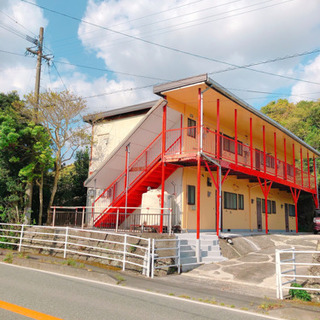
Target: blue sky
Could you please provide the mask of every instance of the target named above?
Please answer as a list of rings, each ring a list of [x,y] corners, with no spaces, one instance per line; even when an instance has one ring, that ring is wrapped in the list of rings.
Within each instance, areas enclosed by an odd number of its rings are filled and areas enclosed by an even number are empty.
[[[66,87],[77,94],[86,97],[90,113],[141,102],[156,98],[152,93],[152,85],[208,72],[210,77],[250,104],[258,108],[277,98],[286,98],[296,102],[303,99],[314,100],[319,99],[320,85],[320,33],[320,2],[316,0],[167,0],[158,1],[150,0],[54,0],[27,0],[35,4],[92,23],[88,24],[49,11],[20,0],[0,0],[0,73],[0,91],[5,92],[16,90],[22,96],[34,88],[36,58],[22,56],[30,43],[23,39],[23,35],[37,35],[41,25],[45,28],[45,52],[54,54],[54,66],[43,66],[41,90],[62,90]],[[293,58],[280,60],[250,67],[255,70],[241,68],[226,71],[230,66],[223,63],[240,66],[285,57],[289,55],[298,55]],[[112,70],[117,72],[109,72],[77,67],[69,64]],[[312,54],[302,55],[312,50],[317,50]],[[117,32],[109,32],[105,27]]]

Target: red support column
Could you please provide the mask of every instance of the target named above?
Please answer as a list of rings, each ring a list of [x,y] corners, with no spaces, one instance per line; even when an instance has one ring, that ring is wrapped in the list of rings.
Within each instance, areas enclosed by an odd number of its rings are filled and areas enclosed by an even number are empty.
[[[296,228],[296,233],[298,233],[298,218],[297,209],[297,205],[301,190],[298,191],[297,189],[293,188],[290,187],[291,192],[295,205],[295,212]]]
[[[237,166],[238,162],[238,140],[237,136],[238,138],[237,131],[237,109],[235,109],[234,112],[234,118],[235,134],[235,163]]]
[[[128,146],[126,146],[125,151],[126,152],[125,155],[125,177],[124,186],[124,190],[126,193],[127,186],[127,182],[128,178],[127,180],[128,172]]]
[[[268,234],[268,205],[267,207],[268,195],[269,193],[273,182],[270,181],[269,187],[267,184],[267,180],[265,178],[264,181],[264,185],[263,183],[259,177],[258,176],[258,180],[263,193],[265,198],[265,222],[266,234]]]
[[[163,108],[162,136],[162,150],[161,154],[162,166],[161,187],[161,207],[160,226],[160,233],[163,233],[163,216],[164,212],[163,210],[164,206],[164,202],[165,182],[165,162],[164,157],[166,149],[166,132],[167,112],[167,106],[166,104]]]
[[[217,137],[216,135],[217,143],[217,159],[220,159],[220,101],[221,100],[217,99]]]
[[[197,193],[196,206],[197,220],[196,218],[197,224],[197,239],[200,239],[200,195],[201,175],[201,158],[199,153],[197,156]]]
[[[264,172],[266,175],[266,146],[265,131],[265,126],[263,126],[263,145],[264,161]]]
[[[319,196],[318,192],[317,175],[317,169],[315,156],[313,154],[313,161],[314,173],[314,177],[315,189],[316,193],[314,197],[315,200],[315,204],[316,208],[319,208]]]
[[[300,159],[301,175],[301,185],[303,188],[304,184],[303,169],[303,158],[302,149],[300,146]]]
[[[196,201],[197,227],[197,239],[200,239],[200,198],[201,192],[200,194],[201,178],[201,153],[200,155],[201,141],[200,143],[201,135],[200,137],[201,131],[200,125],[202,115],[201,114],[201,88],[199,88],[198,91],[198,120],[197,125],[198,143],[197,164],[197,197]]]
[[[252,130],[253,132],[252,123],[252,118],[250,118],[250,159],[251,171],[253,168],[253,134]]]
[[[182,154],[182,143],[183,139],[182,141],[183,129],[182,131],[183,125],[183,116],[181,113],[180,122],[180,154]]]
[[[286,140],[284,137],[284,150],[285,166],[285,173],[284,171],[285,175],[285,180],[287,180],[287,157],[286,144]]]
[[[308,172],[308,184],[309,188],[311,188],[310,175],[310,163],[309,156],[309,152],[307,152],[307,158]]]
[[[294,184],[296,184],[296,173],[295,158],[295,148],[294,144],[292,144],[293,160],[293,170],[294,180]]]
[[[222,184],[222,182],[220,186],[220,181],[221,177],[220,176],[220,171],[218,167],[217,170],[217,192],[216,203],[217,207],[216,209],[217,213],[216,224],[216,233],[219,238],[220,230],[220,213],[221,215],[220,208],[220,189]]]
[[[317,189],[317,177],[316,166],[315,157],[313,154],[313,165],[314,179],[314,183],[315,189]],[[318,190],[316,190],[317,191],[318,193]]]
[[[274,132],[274,153],[275,157],[274,155],[275,169],[275,176],[277,177],[278,172],[277,171],[277,148],[276,141],[277,137],[276,136],[276,132]]]

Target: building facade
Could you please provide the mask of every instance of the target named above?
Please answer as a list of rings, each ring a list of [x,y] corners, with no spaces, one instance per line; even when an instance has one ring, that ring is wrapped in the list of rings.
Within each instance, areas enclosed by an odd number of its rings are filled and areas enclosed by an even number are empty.
[[[320,153],[278,124],[229,92],[204,74],[199,76],[168,83],[154,87],[154,93],[161,97],[158,101],[150,102],[138,119],[132,118],[132,126],[126,128],[110,150],[99,151],[99,142],[93,142],[92,160],[89,177],[85,183],[87,187],[95,190],[92,204],[100,208],[104,215],[98,214],[92,223],[98,227],[108,227],[108,213],[112,213],[118,207],[140,207],[142,196],[151,189],[159,189],[159,206],[164,209],[164,193],[172,194],[175,222],[183,231],[196,232],[198,238],[201,231],[225,231],[298,232],[297,202],[301,193],[311,193],[317,208],[319,205],[315,159]],[[100,129],[95,132],[107,130],[106,118],[97,117]],[[160,216],[159,231],[163,232],[163,220]],[[100,140],[97,132],[93,138]],[[114,122],[109,118],[109,127]]]

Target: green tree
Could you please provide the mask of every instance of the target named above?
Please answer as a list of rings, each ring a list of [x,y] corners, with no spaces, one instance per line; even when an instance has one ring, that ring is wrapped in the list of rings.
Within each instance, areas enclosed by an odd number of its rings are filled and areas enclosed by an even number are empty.
[[[65,167],[62,169],[55,200],[59,205],[70,206],[86,206],[86,189],[82,183],[86,180],[88,174],[89,162],[89,153],[87,147],[86,149],[77,151],[76,154],[74,163]]]
[[[47,212],[47,223],[51,223],[52,218],[51,207],[53,204],[57,190],[60,174],[64,163],[72,159],[77,149],[82,145],[88,143],[87,135],[85,129],[79,126],[82,121],[80,113],[86,108],[86,104],[84,100],[67,91],[63,91],[59,93],[48,91],[39,95],[39,103],[38,105],[36,95],[32,93],[26,96],[26,108],[30,116],[45,128],[50,138],[54,152],[54,178],[50,200]]]

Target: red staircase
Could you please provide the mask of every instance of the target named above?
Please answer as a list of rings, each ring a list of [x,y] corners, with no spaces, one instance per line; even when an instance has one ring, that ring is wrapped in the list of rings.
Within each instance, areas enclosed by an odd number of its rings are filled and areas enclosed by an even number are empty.
[[[94,224],[95,227],[104,228],[114,228],[116,223],[115,216],[118,207],[129,207],[126,211],[126,218],[122,210],[118,217],[118,226],[135,210],[130,208],[141,206],[142,194],[148,191],[148,187],[155,189],[161,185],[162,177],[161,143],[161,133],[151,143],[132,163],[129,167],[129,181],[132,180],[129,184],[127,194],[127,206],[126,203],[126,193],[124,189],[124,181],[126,177],[126,170],[94,201],[94,205],[103,194],[107,194],[110,189],[110,194],[114,194],[113,199],[107,208],[95,219]],[[179,166],[167,163],[165,165],[165,181]],[[115,194],[118,188],[121,187],[121,192]]]

